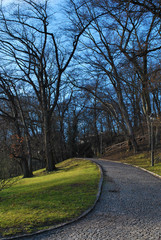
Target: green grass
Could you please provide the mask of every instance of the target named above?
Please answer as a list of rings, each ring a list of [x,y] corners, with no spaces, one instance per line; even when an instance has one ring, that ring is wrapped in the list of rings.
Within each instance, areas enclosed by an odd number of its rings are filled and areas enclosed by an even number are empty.
[[[157,174],[160,175],[161,175],[161,165],[160,154],[156,153],[155,156],[155,162],[153,167],[151,166],[150,153],[148,152],[144,152],[146,153],[142,153],[138,154],[122,159],[121,162],[131,164],[131,165],[140,167]]]
[[[34,172],[34,178],[22,179],[12,187],[1,192],[0,201],[0,237],[12,235],[20,233],[28,233],[61,223],[68,221],[78,216],[94,203],[96,197],[100,175],[98,167],[93,163],[87,160],[69,159],[57,165],[58,171],[50,173],[46,173],[45,169]]]

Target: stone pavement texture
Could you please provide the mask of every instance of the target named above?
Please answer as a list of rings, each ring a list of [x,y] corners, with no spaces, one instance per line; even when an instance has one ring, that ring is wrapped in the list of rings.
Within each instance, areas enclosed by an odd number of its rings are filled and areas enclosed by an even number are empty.
[[[87,215],[87,216],[76,222],[58,229],[32,237],[23,239],[46,240],[153,240],[161,240],[161,179],[159,179],[146,172],[134,167],[115,162],[100,160],[94,160],[102,166],[104,174],[104,181],[101,196],[93,211]]]

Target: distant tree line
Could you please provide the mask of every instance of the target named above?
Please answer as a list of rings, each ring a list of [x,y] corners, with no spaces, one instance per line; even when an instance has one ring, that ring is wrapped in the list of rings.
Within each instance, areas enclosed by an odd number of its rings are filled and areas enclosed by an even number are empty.
[[[160,110],[161,98],[160,63],[161,57],[161,26],[160,1],[139,1],[77,0],[66,0],[66,5],[61,10],[66,21],[58,20],[51,1],[45,0],[40,2],[35,0],[25,0],[6,6],[2,4],[0,8],[0,118],[1,125],[0,134],[1,153],[0,158],[0,175],[9,177],[23,173],[24,177],[32,177],[34,169],[45,167],[47,171],[56,171],[56,163],[70,157],[85,157],[99,156],[104,148],[114,142],[117,135],[120,139],[127,140],[129,144],[129,150],[140,151],[136,138],[137,131],[144,135],[146,129],[149,136],[149,148],[151,134],[150,117],[153,112],[158,118],[161,114]],[[157,125],[156,140],[159,139],[159,125]]]

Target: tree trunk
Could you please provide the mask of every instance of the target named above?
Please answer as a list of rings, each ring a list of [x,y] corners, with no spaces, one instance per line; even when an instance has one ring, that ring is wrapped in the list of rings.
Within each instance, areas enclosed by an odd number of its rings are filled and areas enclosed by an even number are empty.
[[[116,89],[119,102],[119,104],[122,116],[125,121],[127,127],[128,135],[128,139],[130,142],[133,148],[135,154],[136,152],[137,154],[138,148],[138,147],[134,134],[132,126],[130,121],[129,118],[128,111],[127,113],[126,107],[124,103],[122,95],[121,88],[120,89]]]
[[[46,166],[46,170],[50,172],[51,171],[57,170],[56,169],[55,162],[53,153],[52,149],[51,140],[51,122],[49,118],[49,114],[46,112],[44,116],[44,144],[45,150]]]
[[[28,162],[26,158],[24,157],[22,157],[20,164],[23,174],[23,177],[26,178],[32,177],[33,175],[30,171],[28,166]]]
[[[28,128],[26,122],[25,115],[24,117],[24,112],[22,108],[20,100],[18,96],[16,88],[15,89],[14,87],[17,98],[18,106],[21,118],[22,124],[23,122],[24,132],[25,138],[27,151],[28,165],[29,173],[30,177],[33,176],[32,170],[33,172],[32,165],[32,155],[30,142],[30,138]]]
[[[27,153],[28,161],[28,165],[30,177],[33,176],[32,170],[33,172],[32,165],[32,157],[31,148],[29,136],[26,135],[25,137],[26,139]]]
[[[21,163],[20,161],[21,168],[25,179],[26,178],[31,177],[33,176],[32,169],[32,159],[29,159],[28,162],[25,156],[24,147],[22,143],[21,147],[22,154]],[[17,115],[15,115],[15,120],[14,122],[18,136],[21,140],[22,135],[21,137],[21,133],[17,119]],[[27,156],[30,157],[30,156],[31,155]],[[30,164],[31,162],[31,166]]]

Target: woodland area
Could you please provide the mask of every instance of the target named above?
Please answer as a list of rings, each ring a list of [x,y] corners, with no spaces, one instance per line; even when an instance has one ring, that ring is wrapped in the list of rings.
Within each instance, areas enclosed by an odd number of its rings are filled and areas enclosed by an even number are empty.
[[[61,7],[55,7],[53,0],[20,0],[9,5],[1,4],[0,11],[0,122],[0,179],[6,178],[22,174],[26,177],[31,177],[34,170],[45,167],[48,172],[56,170],[55,164],[70,157],[89,157],[102,155],[106,147],[118,142],[128,140],[129,151],[139,152],[138,136],[148,135],[147,149],[150,147],[151,129],[151,116],[155,116],[155,143],[159,144],[161,106],[161,83],[160,79],[161,69],[161,1],[113,0],[64,0]]]

